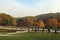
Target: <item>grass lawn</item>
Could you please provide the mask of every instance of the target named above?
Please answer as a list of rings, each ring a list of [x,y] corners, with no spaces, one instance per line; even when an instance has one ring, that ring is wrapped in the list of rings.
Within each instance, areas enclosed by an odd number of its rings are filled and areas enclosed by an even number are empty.
[[[60,40],[60,34],[48,33],[20,33],[22,34],[18,34],[14,36],[0,36],[0,40]]]

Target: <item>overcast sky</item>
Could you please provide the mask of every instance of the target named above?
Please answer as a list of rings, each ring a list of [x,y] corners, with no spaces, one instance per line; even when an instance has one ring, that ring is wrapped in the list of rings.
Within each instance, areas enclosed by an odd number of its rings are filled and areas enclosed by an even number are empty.
[[[60,0],[0,0],[0,14],[1,12],[6,13],[14,17],[18,17],[31,16],[35,16],[40,14],[44,14],[50,12],[60,12]]]

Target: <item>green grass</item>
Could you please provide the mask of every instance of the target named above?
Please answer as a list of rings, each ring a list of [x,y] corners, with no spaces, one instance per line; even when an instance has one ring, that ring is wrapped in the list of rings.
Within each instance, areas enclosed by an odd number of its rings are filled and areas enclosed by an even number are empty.
[[[60,40],[60,34],[47,33],[23,33],[13,36],[2,36],[1,35],[0,40]]]

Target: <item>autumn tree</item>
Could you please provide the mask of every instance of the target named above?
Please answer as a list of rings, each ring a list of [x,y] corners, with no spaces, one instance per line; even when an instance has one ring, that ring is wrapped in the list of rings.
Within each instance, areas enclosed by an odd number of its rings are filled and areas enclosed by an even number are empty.
[[[23,19],[29,21],[23,24],[26,24],[24,25],[29,24],[28,29],[32,28],[33,31],[34,25],[34,21],[35,17],[31,16],[25,16],[27,17],[23,17]]]
[[[42,32],[44,32],[44,27],[45,27],[44,23],[42,19],[39,20],[39,25],[42,29]]]
[[[56,32],[57,30],[57,23],[58,23],[56,18],[52,18],[48,20],[47,21],[48,28],[52,27],[51,26],[55,29],[55,33],[58,33]]]
[[[16,24],[13,22],[15,19],[13,17],[7,14],[3,13],[1,13],[0,16],[0,25],[8,26],[12,24],[12,25]],[[15,22],[16,22],[16,21],[15,20]]]

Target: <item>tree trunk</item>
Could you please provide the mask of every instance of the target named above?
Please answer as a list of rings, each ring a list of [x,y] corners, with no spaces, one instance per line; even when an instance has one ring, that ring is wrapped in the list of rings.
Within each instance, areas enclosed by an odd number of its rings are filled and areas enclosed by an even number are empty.
[[[42,33],[44,33],[44,28],[42,28]]]
[[[37,33],[37,30],[35,26],[35,33]]]
[[[55,34],[57,34],[57,29],[55,29]]]
[[[30,27],[28,27],[28,34],[30,31],[30,29],[29,31]]]
[[[39,32],[39,28],[38,26],[38,30]]]
[[[57,26],[55,29],[55,34],[57,34]]]
[[[48,27],[48,33],[50,33],[50,29]]]
[[[16,30],[17,32],[17,28],[16,26]]]
[[[33,28],[32,26],[32,30],[33,32]]]

